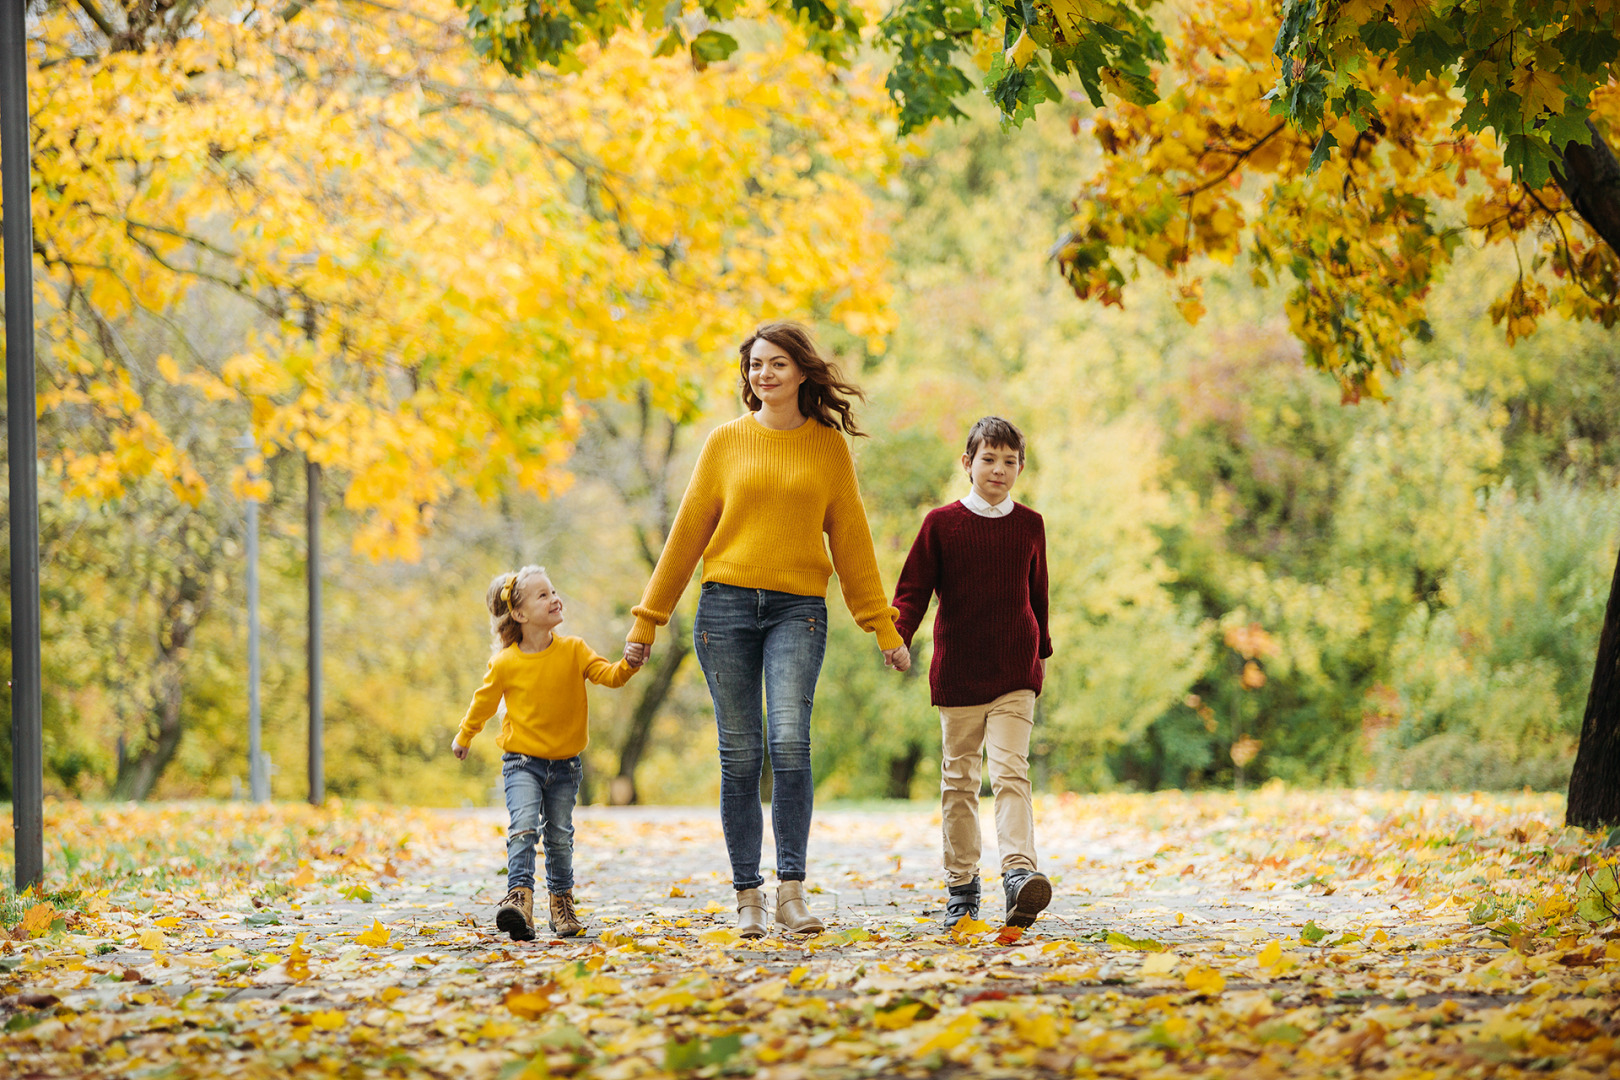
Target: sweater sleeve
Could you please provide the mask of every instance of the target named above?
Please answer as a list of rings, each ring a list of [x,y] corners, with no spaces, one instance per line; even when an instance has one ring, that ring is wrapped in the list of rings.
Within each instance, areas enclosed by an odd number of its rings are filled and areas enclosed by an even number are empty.
[[[617,662],[610,662],[596,653],[582,641],[579,646],[581,665],[585,679],[602,686],[615,689],[625,685],[637,669],[632,667],[623,659]]]
[[[471,741],[483,728],[487,722],[496,712],[504,691],[497,662],[499,658],[499,653],[491,659],[483,682],[476,692],[459,728],[455,741],[462,746],[469,746]]]
[[[720,457],[711,434],[701,453],[656,566],[639,604],[631,609],[635,621],[628,638],[631,642],[650,644],[655,640],[656,628],[667,623],[718,523],[722,507],[720,480]]]
[[[846,604],[858,626],[877,635],[879,647],[886,651],[905,644],[894,625],[896,610],[888,604],[877,565],[874,545],[848,448],[841,435],[837,441],[843,453],[835,455],[832,491],[823,525],[829,541],[832,560]]]
[[[935,541],[934,520],[930,514],[924,521],[912,545],[898,580],[894,601],[897,612],[896,630],[909,647],[926,614],[938,581],[938,553]]]
[[[1039,630],[1039,657],[1043,660],[1053,655],[1054,650],[1049,631],[1048,615],[1049,611],[1047,558],[1044,520],[1037,516],[1034,549],[1029,572],[1029,599]]]

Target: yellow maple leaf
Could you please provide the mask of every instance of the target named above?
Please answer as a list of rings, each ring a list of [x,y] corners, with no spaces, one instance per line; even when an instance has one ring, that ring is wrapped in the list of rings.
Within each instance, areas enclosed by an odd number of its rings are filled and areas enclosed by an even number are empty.
[[[138,947],[142,949],[155,952],[161,950],[165,944],[165,935],[158,929],[147,929],[140,934],[138,941]]]
[[[1010,48],[1006,49],[1006,56],[1009,62],[1021,69],[1026,67],[1037,51],[1037,43],[1030,37],[1027,30],[1023,30]]]
[[[161,928],[169,929],[178,928],[181,924],[181,920],[177,917],[170,916],[158,919],[154,921],[154,925]]]
[[[1166,975],[1174,971],[1180,960],[1179,956],[1171,951],[1149,955],[1144,962],[1141,971],[1144,976]]]
[[[292,887],[299,888],[307,886],[313,883],[316,879],[312,869],[306,865],[300,868],[290,881],[289,883]]]
[[[312,1013],[309,1018],[311,1026],[324,1030],[339,1030],[346,1024],[346,1018],[343,1012],[336,1010],[326,1010]]]
[[[1019,1038],[1029,1044],[1041,1049],[1049,1049],[1057,1045],[1058,1037],[1056,1022],[1052,1014],[1044,1012],[1033,1014],[1014,1014],[1011,1019],[1013,1027]]]
[[[964,940],[969,937],[989,933],[993,928],[985,921],[971,918],[967,918],[959,921],[951,931],[951,936],[959,941]]]
[[[1212,995],[1218,994],[1225,988],[1225,980],[1219,973],[1212,968],[1200,965],[1189,971],[1185,977],[1187,987],[1194,992]]]
[[[1563,114],[1566,95],[1561,77],[1552,71],[1525,67],[1516,70],[1511,81],[1512,88],[1522,99],[1523,116],[1533,118],[1541,113],[1543,109],[1553,114]]]
[[[873,1025],[883,1030],[900,1030],[910,1026],[916,1021],[917,1014],[923,1007],[922,1002],[913,1002],[892,1009],[876,1012],[873,1017]]]
[[[959,1045],[975,1032],[979,1023],[979,1017],[972,1013],[964,1013],[953,1020],[943,1029],[913,1049],[912,1055],[919,1058],[938,1051],[944,1051],[952,1049]]]
[[[378,920],[374,919],[372,927],[365,931],[356,935],[354,940],[357,945],[379,947],[389,944],[391,931]]]
[[[530,991],[525,991],[517,987],[510,988],[503,998],[503,1003],[507,1009],[519,1017],[531,1020],[535,1019],[552,1008],[551,996],[557,989],[555,982],[547,982]]]
[[[1280,941],[1272,940],[1256,957],[1258,965],[1263,969],[1276,965],[1281,958],[1282,952]]]
[[[55,916],[54,906],[48,902],[44,902],[32,905],[25,914],[19,926],[26,937],[34,937],[42,935],[48,930]]]

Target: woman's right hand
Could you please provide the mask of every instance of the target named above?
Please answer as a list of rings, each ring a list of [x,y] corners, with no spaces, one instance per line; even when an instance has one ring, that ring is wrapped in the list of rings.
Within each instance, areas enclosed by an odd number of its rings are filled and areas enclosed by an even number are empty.
[[[911,663],[910,652],[907,646],[903,645],[890,650],[883,650],[885,665],[903,673],[909,669]]]
[[[625,645],[624,654],[625,659],[629,661],[633,667],[640,667],[650,659],[652,654],[652,645],[648,643],[631,642],[627,640]]]

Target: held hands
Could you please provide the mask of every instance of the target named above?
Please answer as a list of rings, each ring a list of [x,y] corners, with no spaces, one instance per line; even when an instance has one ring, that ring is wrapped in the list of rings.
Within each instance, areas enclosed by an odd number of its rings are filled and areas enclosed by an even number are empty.
[[[631,642],[627,641],[624,650],[624,659],[633,668],[640,668],[651,658],[652,648],[650,644]]]
[[[453,738],[451,749],[452,754],[459,760],[464,760],[469,756],[470,748],[462,745]]]
[[[910,650],[907,646],[903,645],[892,649],[883,651],[885,666],[902,673],[908,670],[911,664]]]

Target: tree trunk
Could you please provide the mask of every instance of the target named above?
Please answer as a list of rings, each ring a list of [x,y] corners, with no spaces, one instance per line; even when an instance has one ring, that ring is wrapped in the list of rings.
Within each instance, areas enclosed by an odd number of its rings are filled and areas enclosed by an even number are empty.
[[[664,650],[662,659],[653,661],[653,670],[636,705],[620,753],[619,772],[610,783],[609,800],[612,805],[632,805],[640,802],[634,775],[649,742],[653,723],[672,689],[674,680],[691,650],[690,640],[684,633],[678,614],[672,614],[668,626],[668,648]]]
[[[891,758],[889,762],[889,774],[885,793],[886,797],[893,799],[907,799],[911,797],[910,788],[923,752],[922,744],[911,741],[903,755]]]
[[[1597,651],[1575,764],[1570,778],[1565,823],[1588,828],[1620,824],[1620,562],[1617,563]],[[1620,162],[1595,125],[1588,121],[1593,140],[1589,146],[1572,143],[1565,147],[1552,174],[1573,209],[1620,255]]]
[[[161,615],[153,674],[155,704],[151,710],[150,739],[131,753],[121,753],[112,789],[114,799],[146,800],[175,754],[183,734],[182,712],[185,663],[191,637],[206,612],[210,600],[209,581],[213,560],[205,556],[201,565],[182,565],[177,571],[177,578],[170,584]],[[176,532],[176,548],[186,560],[194,530],[188,520],[182,520]]]
[[[1590,828],[1620,824],[1620,560],[1614,577],[1597,650],[1596,663],[1584,716],[1577,756],[1570,780],[1566,817],[1566,824]]]

